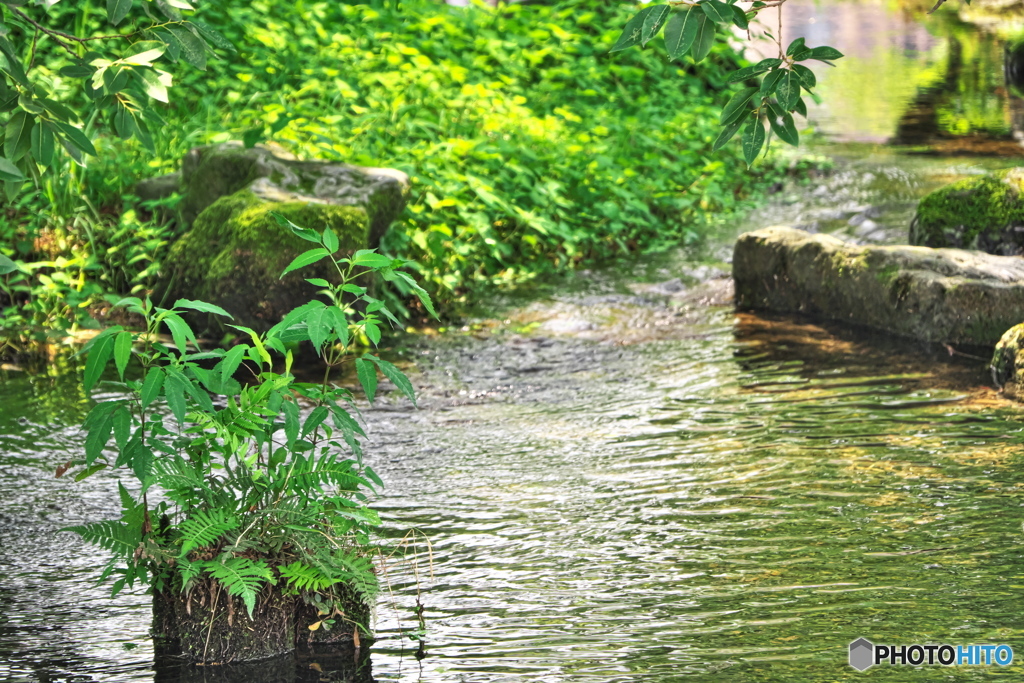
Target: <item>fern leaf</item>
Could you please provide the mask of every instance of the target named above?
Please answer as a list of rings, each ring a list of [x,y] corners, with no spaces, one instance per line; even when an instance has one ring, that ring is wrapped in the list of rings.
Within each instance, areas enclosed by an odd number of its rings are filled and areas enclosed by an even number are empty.
[[[252,618],[257,594],[264,583],[275,583],[274,577],[270,569],[265,562],[251,560],[247,558],[228,558],[222,561],[216,560],[202,562],[202,567],[205,572],[220,583],[230,595],[240,597],[247,608],[250,618]]]
[[[200,510],[192,513],[192,516],[179,524],[182,537],[181,557],[186,557],[194,548],[214,545],[217,540],[226,533],[238,528],[238,519],[223,510]]]
[[[298,591],[308,591],[321,592],[326,590],[341,580],[326,574],[318,568],[311,566],[300,561],[296,561],[288,565],[282,565],[277,568],[282,578],[294,589]]]
[[[124,560],[133,557],[142,540],[141,528],[132,528],[119,521],[102,521],[84,525],[67,527],[60,530],[74,532],[87,542],[98,546],[113,553]]]

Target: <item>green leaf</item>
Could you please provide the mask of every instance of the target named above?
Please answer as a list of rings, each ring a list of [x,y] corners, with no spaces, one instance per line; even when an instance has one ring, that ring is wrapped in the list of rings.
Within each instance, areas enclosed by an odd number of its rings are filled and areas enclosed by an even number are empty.
[[[835,60],[843,57],[845,55],[832,47],[826,46],[812,48],[810,58],[823,61]]]
[[[185,395],[187,388],[187,379],[175,370],[168,370],[167,376],[164,385],[164,394],[171,410],[180,425],[184,423],[187,411]]]
[[[99,457],[110,438],[113,426],[113,411],[119,406],[117,402],[98,403],[90,412],[83,426],[87,431],[85,446],[86,455],[85,460],[86,464],[90,465]]]
[[[251,620],[255,607],[256,598],[264,583],[274,583],[274,575],[263,561],[254,561],[247,558],[233,557],[222,561],[218,560],[203,562],[202,566],[209,575],[218,580],[229,594],[241,598],[247,609]]]
[[[805,49],[805,37],[798,37],[791,42],[787,48],[785,53],[787,56],[791,56],[803,49]]]
[[[0,254],[0,275],[5,275],[18,270],[17,264],[7,256]],[[1,158],[0,161],[4,161]]]
[[[749,166],[756,159],[764,143],[766,132],[763,124],[760,119],[755,117],[747,125],[743,134],[742,142],[744,158]]]
[[[628,21],[615,45],[611,48],[610,52],[617,52],[639,44],[643,35],[643,29],[645,21],[655,8],[654,6],[644,8]]]
[[[799,145],[799,136],[792,115],[786,112],[782,117],[770,116],[769,121],[772,129],[775,134],[786,143],[795,146]]]
[[[406,396],[416,405],[415,391],[412,384],[404,373],[394,365],[388,362],[371,355],[365,357],[367,357],[380,368],[381,372]]]
[[[331,334],[333,323],[333,318],[325,314],[327,308],[320,308],[310,312],[306,322],[310,340],[319,355],[321,347]]]
[[[231,379],[241,364],[246,352],[250,347],[244,344],[239,344],[234,346],[229,350],[224,358],[218,365],[220,370],[222,382],[226,382]]]
[[[189,23],[206,41],[214,46],[232,53],[236,52],[234,45],[221,34],[203,22],[192,19]]]
[[[216,305],[201,301],[182,299],[178,299],[174,305],[175,309],[183,308],[201,312],[214,314],[226,317],[230,320],[234,317],[221,307]]]
[[[331,253],[333,253],[337,251],[339,247],[339,241],[335,232],[328,226],[323,232],[322,237],[322,242],[325,248]]]
[[[110,23],[116,26],[122,21],[132,8],[133,0],[107,0],[107,9],[108,19]]]
[[[181,317],[176,314],[169,314],[163,320],[163,322],[169,330],[179,353],[183,356],[187,353],[187,346],[189,340],[196,344],[195,334],[190,327]]]
[[[15,162],[19,159],[30,149],[31,131],[34,125],[34,118],[23,111],[16,111],[10,118],[5,127],[5,142],[4,147],[5,157],[11,162]],[[10,168],[5,168],[6,172],[10,174]],[[22,174],[16,169],[18,175]]]
[[[322,405],[315,408],[306,419],[303,425],[301,435],[305,437],[311,434],[326,420],[330,413],[327,407]]]
[[[323,248],[319,248],[306,251],[295,258],[282,273],[280,277],[282,278],[290,272],[310,265],[317,262],[330,255],[331,252]]]
[[[716,23],[727,24],[732,22],[733,17],[732,12],[728,5],[718,0],[703,0],[699,6],[710,19]]]
[[[724,107],[719,121],[724,125],[728,125],[742,118],[749,110],[748,104],[753,96],[758,92],[758,87],[747,87],[735,94]]]
[[[376,368],[372,362],[359,357],[355,362],[358,379],[365,392],[368,401],[372,403],[375,397],[378,380]]]
[[[794,73],[798,76],[804,88],[811,91],[816,85],[816,77],[813,71],[807,67],[799,64],[794,64],[791,68]]]
[[[132,452],[132,469],[138,479],[143,482],[150,476],[155,456],[152,450],[145,445],[141,440],[135,439],[129,446]]]
[[[317,243],[321,243],[321,236],[314,230],[300,227],[285,217],[275,212],[270,212],[281,227],[287,227],[297,236],[307,241]]]
[[[715,22],[709,18],[703,13],[695,17],[697,22],[695,39],[691,49],[691,55],[695,62],[699,63],[709,54],[714,43],[716,30]]]
[[[787,70],[778,86],[776,93],[779,104],[787,111],[793,110],[800,96],[800,86],[799,77],[795,76],[792,71]]]
[[[717,151],[730,141],[744,123],[744,118],[740,117],[733,122],[725,126],[717,138],[713,146],[712,151]]]
[[[91,391],[101,376],[113,352],[114,340],[113,335],[101,333],[89,351],[84,374],[84,385],[87,392]]]
[[[51,122],[64,136],[68,142],[81,151],[92,156],[96,156],[96,151],[92,143],[82,130],[65,122],[57,121]]]
[[[762,80],[760,88],[760,93],[761,97],[770,97],[778,88],[780,83],[789,72],[784,69],[775,69],[767,74]]]
[[[340,344],[344,347],[348,346],[350,339],[348,327],[348,321],[343,310],[336,306],[332,306],[326,309],[326,313],[336,336],[337,336]]]
[[[393,263],[392,259],[377,253],[372,250],[357,250],[352,257],[352,264],[356,266],[361,266],[376,269],[391,267]]]
[[[114,355],[115,363],[119,376],[123,382],[125,369],[126,369],[131,357],[132,345],[132,334],[126,331],[122,331],[116,336],[114,344]]]
[[[643,47],[658,34],[663,26],[670,9],[668,5],[657,5],[651,8],[650,13],[645,17],[641,32],[641,39],[640,44]]]
[[[306,278],[306,281],[316,286],[326,288],[330,288],[331,286],[329,282],[321,278]]]
[[[802,98],[798,98],[797,102],[793,110],[806,118],[808,113],[805,102]]]
[[[698,23],[693,17],[701,12],[691,7],[681,11],[673,13],[665,28],[664,38],[670,59],[677,59],[689,51],[696,37]]]
[[[750,78],[769,71],[774,68],[782,64],[782,59],[770,58],[761,61],[754,65],[743,68],[733,72],[727,80],[728,83],[742,82]]]
[[[207,47],[204,41],[188,30],[179,26],[173,26],[168,29],[177,40],[181,46],[181,57],[189,64],[200,70],[206,70],[206,53]]]
[[[157,367],[148,369],[140,393],[140,398],[142,409],[148,408],[159,395],[164,382],[165,376],[163,368]]]
[[[735,25],[742,30],[747,30],[749,27],[749,21],[745,12],[739,7],[735,5],[730,5],[729,7],[733,15],[732,20]]]
[[[21,182],[27,179],[25,176],[12,161],[4,157],[0,157],[0,180],[11,182]]]
[[[42,166],[49,167],[52,163],[55,146],[54,136],[52,130],[46,122],[40,122],[40,124],[33,127],[31,131],[30,148],[31,155],[36,163]]]
[[[287,442],[290,446],[298,439],[299,433],[299,411],[298,407],[294,401],[285,401],[281,407],[285,417],[284,428]]]

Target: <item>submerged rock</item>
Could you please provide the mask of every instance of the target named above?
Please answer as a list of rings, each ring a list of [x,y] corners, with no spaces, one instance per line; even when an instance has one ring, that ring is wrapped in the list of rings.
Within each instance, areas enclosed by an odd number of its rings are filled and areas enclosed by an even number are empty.
[[[1005,256],[1024,254],[1024,198],[1020,195],[1024,186],[1024,168],[1015,168],[993,174],[964,179],[934,191],[922,199],[910,227],[910,244],[939,248],[955,248],[972,249]]]
[[[1020,400],[1024,399],[1024,352],[1024,324],[1018,324],[1005,332],[997,344],[991,362],[991,369],[993,380],[997,386],[1001,387],[1006,396]]]
[[[1024,319],[1024,260],[954,249],[935,249],[911,246],[856,246],[827,235],[814,235],[787,227],[771,227],[742,235],[735,246],[733,265],[737,306],[743,309],[805,314],[888,331],[896,335],[934,342],[994,346],[1005,330]]]

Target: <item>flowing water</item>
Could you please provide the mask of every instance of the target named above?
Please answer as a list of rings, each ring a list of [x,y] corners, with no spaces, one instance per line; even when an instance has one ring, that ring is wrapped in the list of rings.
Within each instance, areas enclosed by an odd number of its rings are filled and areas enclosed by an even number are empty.
[[[881,681],[1019,679],[1024,669],[1024,617],[1016,604],[1024,587],[1024,479],[1022,410],[990,389],[985,360],[949,350],[795,320],[736,314],[729,305],[728,234],[783,222],[867,242],[899,241],[920,195],[954,178],[1009,164],[1002,158],[916,156],[873,144],[895,136],[905,120],[922,121],[920,88],[895,91],[858,130],[833,112],[849,112],[861,94],[825,80],[830,106],[811,115],[822,131],[844,139],[819,147],[840,159],[837,172],[806,186],[783,187],[768,207],[723,230],[724,240],[707,247],[594,272],[493,305],[506,312],[442,335],[411,342],[403,356],[422,395],[418,411],[387,394],[366,416],[372,439],[369,455],[388,486],[377,504],[395,541],[414,528],[432,542],[432,559],[389,567],[390,592],[379,601],[379,639],[355,680],[447,682],[546,681],[838,681],[866,675]],[[153,659],[147,596],[126,594],[113,599],[92,581],[105,558],[60,527],[111,516],[112,479],[97,476],[78,484],[53,477],[54,468],[83,449],[79,422],[89,407],[74,375],[55,370],[48,376],[7,370],[0,378],[0,681],[250,681],[253,671],[183,670]],[[793,2],[815,18],[815,41],[843,47],[843,34],[861,41],[848,60],[851,74],[891,62],[940,69],[955,33],[928,30],[882,4]],[[878,643],[1008,643],[1018,651],[1010,667],[880,667],[859,675],[846,665],[847,645],[860,636]],[[1006,153],[1014,146],[1011,101],[1004,100],[1005,127],[973,128],[958,140],[934,128],[932,142],[948,151],[953,142]],[[326,662],[290,661],[264,666],[259,680],[341,680]],[[423,659],[407,634],[414,626],[418,584],[428,632]],[[797,31],[807,20],[793,10],[785,31]],[[971,109],[944,90],[944,107]]]

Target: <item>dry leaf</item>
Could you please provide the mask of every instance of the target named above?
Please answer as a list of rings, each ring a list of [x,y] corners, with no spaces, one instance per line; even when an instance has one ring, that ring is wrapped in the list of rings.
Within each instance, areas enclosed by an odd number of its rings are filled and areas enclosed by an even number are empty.
[[[319,629],[323,621],[319,621],[312,624],[308,627],[310,631],[315,631]]]

